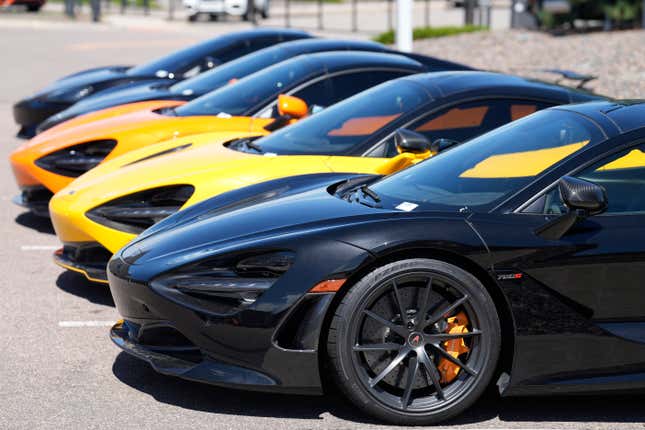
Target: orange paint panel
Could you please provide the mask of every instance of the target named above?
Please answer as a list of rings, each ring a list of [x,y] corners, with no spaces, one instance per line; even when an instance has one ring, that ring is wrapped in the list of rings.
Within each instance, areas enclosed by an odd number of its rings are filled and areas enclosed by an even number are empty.
[[[480,126],[489,108],[488,106],[477,106],[479,107],[465,108],[467,109],[454,108],[439,117],[434,118],[414,130],[420,132],[427,131],[436,131],[452,129],[469,128]]]
[[[522,104],[520,105],[511,105],[511,117],[512,121],[516,120],[529,115],[537,111],[537,105],[528,105]]]
[[[355,118],[345,121],[340,128],[332,130],[329,134],[331,136],[357,136],[368,135],[376,131],[385,125],[399,117],[402,114],[393,114],[395,115],[383,116],[379,116]]]

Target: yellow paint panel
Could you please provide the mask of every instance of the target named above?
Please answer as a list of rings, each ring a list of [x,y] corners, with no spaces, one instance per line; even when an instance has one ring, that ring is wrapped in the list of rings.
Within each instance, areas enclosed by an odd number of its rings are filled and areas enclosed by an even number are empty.
[[[466,178],[510,178],[534,176],[556,163],[579,150],[589,143],[589,139],[581,142],[558,147],[522,152],[504,154],[492,156],[482,161],[470,169],[462,173],[459,177]]]
[[[645,167],[645,153],[638,149],[634,149],[624,156],[609,163],[597,169],[596,171],[603,171],[625,169],[637,168],[641,168]]]

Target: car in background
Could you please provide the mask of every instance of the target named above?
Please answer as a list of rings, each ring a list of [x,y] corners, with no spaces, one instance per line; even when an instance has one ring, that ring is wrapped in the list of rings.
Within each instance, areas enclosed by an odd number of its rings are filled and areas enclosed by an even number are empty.
[[[300,118],[282,118],[278,107],[279,95],[296,96],[315,112],[388,80],[425,71],[425,65],[401,55],[372,52],[334,51],[299,56],[274,65],[187,103],[176,101],[156,101],[130,104],[78,117],[40,134],[14,151],[9,158],[21,192],[16,202],[46,216],[49,198],[76,178],[101,163],[132,150],[170,139],[204,133],[221,131],[230,132],[242,131],[255,135],[267,133]],[[131,108],[131,113],[118,115]]]
[[[46,0],[0,0],[0,8],[9,7],[15,5],[25,5],[27,12],[38,12],[46,2]]]
[[[216,89],[239,80],[251,74],[288,59],[301,55],[321,52],[350,50],[355,51],[380,52],[404,55],[410,57],[426,66],[426,71],[463,70],[472,70],[468,66],[418,54],[401,53],[376,42],[366,41],[314,38],[281,43],[255,52],[232,61],[194,77],[178,82],[148,82],[105,90],[89,96],[66,109],[50,117],[39,125],[37,131],[41,132],[80,115],[116,106],[138,102],[156,100],[171,100],[190,101]]]
[[[33,137],[39,124],[51,116],[69,107],[75,103],[93,94],[111,87],[145,83],[169,83],[189,78],[252,52],[281,42],[313,37],[305,32],[288,29],[258,29],[231,33],[213,38],[177,51],[165,56],[138,66],[109,66],[90,69],[70,75],[58,80],[35,94],[16,103],[13,108],[14,119],[21,128],[18,137],[28,138]]]
[[[116,254],[109,262],[109,284],[117,309],[124,319],[111,328],[111,338],[121,349],[147,362],[160,373],[218,385],[267,391],[322,393],[325,378],[330,377],[355,407],[378,419],[397,425],[427,425],[447,421],[470,408],[494,382],[502,396],[620,393],[645,389],[642,373],[645,360],[645,296],[643,292],[645,264],[645,101],[606,101],[550,108],[509,124],[388,177],[349,175],[310,175],[262,184],[221,195],[164,219]]]
[[[189,13],[188,21],[196,21],[200,15],[207,15],[213,20],[217,20],[221,17],[226,15],[230,16],[239,17],[246,21],[251,20],[250,12],[248,9],[248,0],[183,0],[183,4]],[[264,19],[268,18],[269,14],[270,0],[254,0],[255,13],[260,15]]]
[[[353,97],[266,137],[250,133],[246,137],[193,135],[140,149],[108,161],[78,178],[52,198],[49,207],[53,225],[64,248],[55,254],[55,261],[63,267],[83,273],[91,280],[104,281],[107,258],[145,229],[170,214],[209,198],[244,186],[279,178],[310,174],[341,174],[349,172],[386,175],[407,167],[447,148],[546,107],[577,101],[594,100],[598,97],[563,87],[531,81],[513,76],[483,72],[439,72],[405,77],[386,83]]]

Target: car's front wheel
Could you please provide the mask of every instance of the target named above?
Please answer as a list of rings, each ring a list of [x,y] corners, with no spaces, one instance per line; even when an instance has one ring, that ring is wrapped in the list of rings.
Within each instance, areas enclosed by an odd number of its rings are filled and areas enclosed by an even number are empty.
[[[459,414],[473,404],[489,384],[495,371],[501,344],[500,324],[493,300],[479,280],[459,267],[441,261],[428,259],[411,259],[395,262],[378,268],[352,286],[337,307],[328,334],[327,348],[332,370],[339,386],[351,401],[371,415],[396,424],[420,425],[437,423]]]

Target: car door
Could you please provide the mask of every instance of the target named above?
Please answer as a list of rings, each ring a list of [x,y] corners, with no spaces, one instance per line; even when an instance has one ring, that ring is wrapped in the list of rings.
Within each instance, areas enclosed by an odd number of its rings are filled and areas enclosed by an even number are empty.
[[[595,183],[605,188],[609,204],[606,213],[589,218],[575,226],[562,240],[578,252],[555,256],[542,262],[544,267],[531,269],[530,273],[554,290],[568,297],[588,309],[595,320],[645,320],[645,144],[641,143],[608,156],[572,176]],[[524,209],[525,214],[536,213],[547,215],[558,215],[568,211],[561,200],[557,187],[553,187]]]
[[[609,203],[607,211],[578,223],[558,240],[551,240],[540,237],[537,228],[568,210],[561,201],[556,181],[513,213],[474,214],[469,221],[488,244],[491,256],[492,274],[506,295],[513,317],[515,351],[509,393],[526,393],[532,390],[559,390],[559,385],[570,391],[587,391],[592,383],[617,388],[634,388],[644,384],[625,376],[645,371],[645,245],[645,145],[641,140],[610,154],[570,175],[605,186]]]

